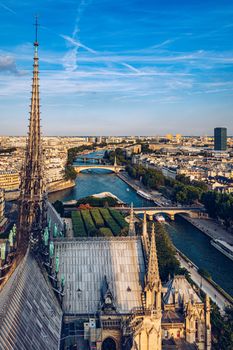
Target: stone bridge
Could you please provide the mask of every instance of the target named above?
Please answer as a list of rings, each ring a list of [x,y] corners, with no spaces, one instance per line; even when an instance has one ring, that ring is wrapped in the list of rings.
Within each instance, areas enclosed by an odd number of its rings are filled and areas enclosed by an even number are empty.
[[[134,210],[135,214],[141,214],[146,213],[149,217],[151,221],[153,219],[153,215],[160,214],[166,214],[172,220],[174,220],[176,214],[183,214],[187,215],[192,218],[197,218],[204,214],[205,213],[205,209],[204,208],[196,207],[191,207],[186,206],[182,207],[139,207],[141,208],[135,207]],[[131,207],[116,207],[113,209],[124,211],[129,211]]]
[[[93,164],[100,164],[104,163],[106,161],[101,157],[91,157],[89,156],[88,158],[88,155],[84,155],[82,156],[78,156],[77,160],[80,161],[84,162],[82,163],[87,163],[92,161]],[[95,163],[94,162],[95,160]]]
[[[77,174],[85,170],[92,169],[102,169],[111,171],[115,173],[119,173],[121,171],[125,170],[125,168],[124,166],[112,165],[108,165],[90,164],[87,164],[83,165],[78,165],[74,166],[74,168]]]

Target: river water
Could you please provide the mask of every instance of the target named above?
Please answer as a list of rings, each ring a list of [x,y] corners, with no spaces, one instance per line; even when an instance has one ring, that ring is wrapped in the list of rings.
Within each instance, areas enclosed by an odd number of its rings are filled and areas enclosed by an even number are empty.
[[[217,283],[231,295],[233,296],[233,262],[213,247],[210,243],[210,238],[194,227],[181,217],[177,216],[174,222],[167,221],[165,225],[166,229],[170,236],[175,246],[181,251],[200,268],[207,269],[214,281]],[[115,195],[123,201],[129,204],[133,202],[134,206],[152,206],[153,203],[138,196],[136,192],[114,174],[108,172],[102,169],[95,169],[78,174],[76,181],[76,186],[71,189],[58,192],[50,195],[49,197],[52,202],[56,200],[69,201],[67,200],[77,199],[101,192],[110,192]],[[97,156],[102,157],[101,152]],[[76,164],[80,164],[79,160]]]

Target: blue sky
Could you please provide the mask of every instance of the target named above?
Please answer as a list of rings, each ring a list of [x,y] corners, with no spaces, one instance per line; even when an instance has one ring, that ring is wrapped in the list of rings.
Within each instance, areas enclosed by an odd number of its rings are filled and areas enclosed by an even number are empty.
[[[117,134],[160,135],[168,133],[181,133],[185,135],[212,135],[214,126],[227,126],[229,134],[233,134],[233,1],[165,0],[117,0],[45,0],[0,0],[0,134],[22,135],[26,133],[30,93],[34,33],[33,22],[35,13],[39,14],[40,27],[39,32],[40,77],[41,81],[41,107],[43,131],[44,135],[113,135]]]

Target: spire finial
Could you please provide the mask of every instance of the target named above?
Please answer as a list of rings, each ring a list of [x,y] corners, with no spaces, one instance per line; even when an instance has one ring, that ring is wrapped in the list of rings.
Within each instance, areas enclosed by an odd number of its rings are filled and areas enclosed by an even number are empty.
[[[38,46],[39,45],[38,42],[38,29],[39,25],[38,20],[38,15],[36,15],[35,18],[35,25],[34,23],[35,27],[35,39],[34,46]]]

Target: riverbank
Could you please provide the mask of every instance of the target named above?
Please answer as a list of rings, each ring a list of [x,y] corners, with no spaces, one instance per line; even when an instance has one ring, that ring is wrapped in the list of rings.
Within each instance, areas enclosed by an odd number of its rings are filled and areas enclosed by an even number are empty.
[[[202,276],[198,273],[198,268],[195,264],[176,248],[175,248],[177,252],[177,257],[181,265],[181,267],[184,267],[190,274],[191,278],[198,288],[200,288],[204,293],[209,295],[213,302],[215,302],[219,308],[220,308],[223,312],[225,307],[229,305],[233,305],[233,298],[227,293],[223,290],[213,281],[206,278]]]
[[[47,185],[48,194],[49,194],[72,188],[76,186],[76,185],[75,181],[71,180],[61,180],[54,182]],[[18,200],[20,194],[20,190],[15,190],[17,191],[5,192],[5,201],[14,201]]]
[[[136,192],[140,190],[144,192],[146,194],[151,197],[151,201],[152,201],[158,206],[166,205],[164,204],[165,200],[167,203],[167,199],[164,199],[164,197],[158,191],[148,190],[141,182],[137,180],[133,180],[128,174],[124,172],[125,173],[117,173],[116,176],[118,177],[136,191]],[[143,198],[145,198],[139,193],[137,194]]]
[[[185,215],[181,215],[183,219],[184,219],[212,239],[222,239],[228,243],[233,245],[233,235],[225,229],[219,224],[215,220],[208,218],[191,218]],[[120,178],[120,179],[126,183],[136,191],[141,190],[150,196],[152,200],[158,206],[165,206],[171,203],[160,193],[158,191],[154,191],[146,189],[144,185],[140,181],[131,179],[127,173],[120,173],[116,175]]]
[[[213,219],[209,219],[191,218],[184,215],[182,215],[183,218],[212,239],[222,239],[228,243],[233,245],[233,235],[225,229]]]
[[[49,194],[52,193],[75,187],[76,184],[75,181],[71,180],[62,180],[58,181],[48,184],[47,189]]]

